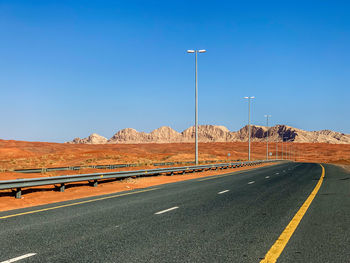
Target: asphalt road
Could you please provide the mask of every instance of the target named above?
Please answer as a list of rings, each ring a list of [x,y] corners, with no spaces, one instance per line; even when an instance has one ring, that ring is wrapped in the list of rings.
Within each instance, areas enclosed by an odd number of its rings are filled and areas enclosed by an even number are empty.
[[[29,208],[0,213],[0,262],[23,256],[19,262],[260,262],[314,189],[321,175],[322,169],[319,164],[285,163],[251,170],[157,186],[144,189]],[[350,174],[335,166],[325,165],[325,178],[319,191],[279,258],[277,262],[350,262]]]

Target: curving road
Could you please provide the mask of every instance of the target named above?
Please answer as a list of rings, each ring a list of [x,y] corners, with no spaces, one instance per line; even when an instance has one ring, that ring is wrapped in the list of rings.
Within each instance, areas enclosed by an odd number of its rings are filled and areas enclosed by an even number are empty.
[[[127,192],[4,212],[0,212],[0,263],[11,259],[20,262],[258,262],[262,260],[319,182],[323,170],[319,164],[297,163],[283,163],[273,166],[180,182]],[[276,262],[350,262],[350,174],[333,165],[323,165],[325,169],[325,176],[320,189]]]

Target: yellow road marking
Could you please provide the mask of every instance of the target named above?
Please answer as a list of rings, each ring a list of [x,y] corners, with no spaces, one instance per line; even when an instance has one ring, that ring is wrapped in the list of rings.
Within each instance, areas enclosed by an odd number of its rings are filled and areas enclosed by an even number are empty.
[[[100,198],[89,200],[79,202],[63,205],[53,207],[42,209],[25,212],[21,213],[4,216],[0,217],[0,219],[4,219],[8,218],[15,217],[23,215],[36,213],[61,208],[78,205],[92,202],[119,197],[129,195],[145,192],[151,191],[159,189],[160,188],[151,188],[153,189],[148,189],[135,192],[129,192],[127,193],[110,196]]]
[[[291,237],[298,226],[313,200],[317,194],[323,182],[325,174],[325,168],[320,164],[322,168],[322,173],[320,178],[317,184],[312,192],[298,211],[290,222],[276,241],[267,253],[264,258],[260,263],[272,263],[276,262],[278,258],[284,249],[288,242]]]

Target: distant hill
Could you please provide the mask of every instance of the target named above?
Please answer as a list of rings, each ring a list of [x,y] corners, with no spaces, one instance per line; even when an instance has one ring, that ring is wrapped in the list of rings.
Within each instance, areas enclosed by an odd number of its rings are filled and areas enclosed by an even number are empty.
[[[190,142],[194,142],[195,134],[194,126],[192,126],[180,133],[169,127],[163,126],[149,133],[141,132],[131,128],[127,128],[119,131],[111,138],[109,139],[94,133],[86,138],[75,138],[74,140],[66,143],[77,144],[126,144],[149,143],[169,143]],[[284,137],[284,141],[304,143],[320,143],[343,144],[350,144],[350,134],[341,133],[328,130],[314,131],[307,131],[284,125],[277,125],[268,128],[269,136],[269,141],[282,141],[282,137]],[[207,125],[199,125],[198,136],[200,142],[242,142],[248,140],[248,126],[245,126],[237,132],[231,132],[225,126]],[[253,125],[251,127],[251,141],[266,141],[267,127],[263,126]]]
[[[107,143],[108,139],[95,133],[94,133],[87,137],[82,139],[80,138],[76,138],[71,142],[69,143],[80,144],[103,144]]]

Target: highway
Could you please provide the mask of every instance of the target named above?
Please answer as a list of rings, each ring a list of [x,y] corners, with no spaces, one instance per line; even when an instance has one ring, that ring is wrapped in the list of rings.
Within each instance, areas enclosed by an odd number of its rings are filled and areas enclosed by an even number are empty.
[[[0,212],[0,263],[12,259],[22,262],[261,262],[294,217],[319,184],[320,187],[308,209],[303,211],[304,215],[286,245],[279,245],[283,249],[276,262],[350,262],[350,174],[337,166],[324,164],[324,180],[320,182],[323,171],[322,166],[318,164],[288,162],[245,171],[227,173],[223,175],[201,178],[126,192],[112,194],[4,212]]]

